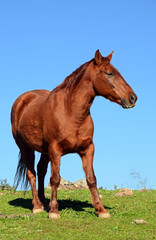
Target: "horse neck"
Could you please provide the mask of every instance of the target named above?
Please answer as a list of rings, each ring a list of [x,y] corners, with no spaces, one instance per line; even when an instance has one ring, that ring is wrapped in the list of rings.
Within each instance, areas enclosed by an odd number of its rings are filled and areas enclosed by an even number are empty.
[[[79,119],[83,121],[90,113],[90,108],[93,101],[95,97],[95,93],[93,89],[93,87],[89,74],[85,73],[84,75],[77,86],[71,92],[70,89],[67,91],[66,92],[66,105],[68,109],[72,114],[72,116],[74,116]]]
[[[69,76],[57,87],[52,91],[49,97],[49,99],[54,99],[54,95],[56,99],[59,99],[59,103],[57,102],[58,105],[60,102],[60,104],[64,109],[64,106],[69,115],[76,119],[79,122],[83,121],[90,112],[90,108],[93,101],[95,97],[95,92],[93,88],[90,71],[90,64],[92,60],[83,65]]]

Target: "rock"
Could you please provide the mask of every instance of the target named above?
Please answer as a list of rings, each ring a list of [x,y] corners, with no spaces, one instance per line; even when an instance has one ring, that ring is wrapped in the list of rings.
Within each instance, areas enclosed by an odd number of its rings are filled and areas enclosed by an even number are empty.
[[[86,180],[82,179],[79,180],[73,183],[77,188],[82,189],[88,189],[88,186]]]
[[[58,189],[65,190],[69,190],[84,189],[88,189],[87,183],[86,180],[82,179],[79,180],[73,183],[69,181],[64,180],[66,179],[61,178],[60,184]],[[46,189],[51,189],[51,187],[49,183],[48,186],[47,185]]]
[[[133,193],[131,189],[127,188],[124,188],[120,189],[118,193],[115,194],[116,197],[129,196],[133,195]]]
[[[147,222],[141,219],[137,219],[133,221],[132,224],[145,224]]]
[[[146,189],[143,189],[139,190],[139,192],[143,192],[148,190]]]

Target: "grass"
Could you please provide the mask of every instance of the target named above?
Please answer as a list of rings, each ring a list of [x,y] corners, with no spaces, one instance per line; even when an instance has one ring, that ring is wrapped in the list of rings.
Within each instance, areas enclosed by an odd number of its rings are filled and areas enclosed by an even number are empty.
[[[0,239],[28,239],[43,240],[54,239],[70,239],[87,240],[92,239],[96,240],[113,239],[125,239],[132,240],[137,239],[141,240],[146,239],[156,239],[156,190],[144,191],[140,192],[135,190],[133,196],[115,197],[117,191],[99,190],[99,192],[102,196],[102,200],[105,206],[109,211],[111,215],[111,219],[99,219],[95,214],[92,204],[90,194],[88,190],[64,190],[58,190],[58,200],[61,219],[57,220],[52,220],[48,219],[48,212],[43,212],[36,215],[32,215],[32,201],[31,192],[26,192],[18,191],[16,192],[3,190],[0,195]],[[144,224],[135,224],[131,223],[136,219],[141,219],[147,222]],[[48,203],[50,199],[50,191],[46,191]]]

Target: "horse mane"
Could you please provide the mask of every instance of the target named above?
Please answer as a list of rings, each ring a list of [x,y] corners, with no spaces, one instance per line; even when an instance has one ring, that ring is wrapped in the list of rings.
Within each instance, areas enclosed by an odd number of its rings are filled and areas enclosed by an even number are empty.
[[[78,68],[71,74],[65,78],[63,82],[52,91],[54,93],[59,91],[65,88],[68,92],[72,92],[76,87],[84,75],[88,66],[92,60],[91,60],[87,62],[82,65]]]

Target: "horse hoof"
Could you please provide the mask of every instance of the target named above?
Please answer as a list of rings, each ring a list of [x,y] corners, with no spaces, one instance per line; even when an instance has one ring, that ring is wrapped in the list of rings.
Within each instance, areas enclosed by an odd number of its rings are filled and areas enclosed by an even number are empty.
[[[33,213],[35,214],[43,212],[45,210],[43,208],[39,208],[37,209],[33,209]]]
[[[49,213],[49,219],[60,219],[60,214],[58,213]]]
[[[111,217],[109,213],[107,211],[106,213],[102,213],[98,214],[98,217],[101,218],[110,218]]]

